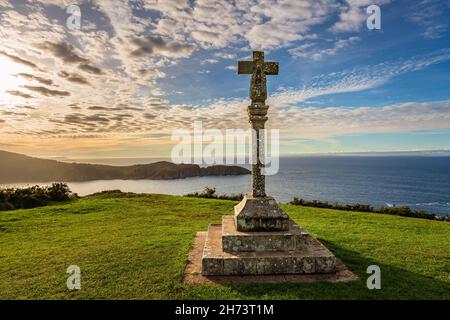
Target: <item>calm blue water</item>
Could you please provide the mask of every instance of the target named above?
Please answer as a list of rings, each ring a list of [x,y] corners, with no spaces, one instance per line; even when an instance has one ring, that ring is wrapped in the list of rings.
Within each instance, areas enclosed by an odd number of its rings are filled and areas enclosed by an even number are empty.
[[[397,157],[361,156],[323,156],[319,157],[308,157],[280,158],[280,171],[277,175],[266,177],[267,192],[281,202],[288,202],[294,197],[299,197],[310,200],[320,200],[343,203],[357,203],[371,204],[375,206],[405,205],[417,210],[424,210],[436,213],[450,213],[450,157],[401,156]],[[238,176],[236,177],[206,177],[164,181],[158,180],[105,180],[76,183],[68,183],[72,190],[80,195],[85,195],[104,190],[119,189],[123,191],[149,193],[161,193],[181,195],[191,192],[202,191],[205,186],[216,187],[219,193],[230,193],[247,192],[250,188],[250,176]],[[123,164],[130,164],[134,162],[130,159],[122,159]],[[145,162],[139,158],[140,163]],[[119,164],[116,159],[114,164]]]

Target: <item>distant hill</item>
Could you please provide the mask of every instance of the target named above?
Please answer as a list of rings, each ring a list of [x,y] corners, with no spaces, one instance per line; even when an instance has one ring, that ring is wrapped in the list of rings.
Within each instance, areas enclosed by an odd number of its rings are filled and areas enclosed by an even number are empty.
[[[59,181],[63,182],[76,181],[104,180],[117,179],[176,179],[201,176],[220,176],[249,174],[251,172],[243,167],[235,166],[216,165],[203,168],[197,165],[191,164],[175,164],[170,162],[164,161],[141,165],[121,166],[100,165],[96,164],[68,163],[52,160],[35,158],[20,154],[3,151],[0,151],[0,183],[29,182],[42,182]]]

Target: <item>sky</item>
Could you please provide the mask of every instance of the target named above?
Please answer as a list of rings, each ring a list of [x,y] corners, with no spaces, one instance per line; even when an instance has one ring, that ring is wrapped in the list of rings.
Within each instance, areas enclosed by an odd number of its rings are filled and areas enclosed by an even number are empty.
[[[236,129],[249,127],[247,116],[249,76],[236,74],[236,61],[250,59],[252,50],[263,50],[267,60],[280,62],[279,76],[268,76],[269,106],[268,128],[280,130],[280,152],[284,154],[450,150],[450,2],[446,0],[242,0],[238,1],[196,0],[65,1],[61,0],[33,1],[0,1],[0,149],[42,157],[94,158],[127,157],[168,157],[174,144],[170,137],[175,129],[193,130],[194,121],[202,121],[203,128]],[[368,29],[366,21],[370,15],[365,9],[373,3],[381,8],[381,29]],[[79,7],[81,26],[77,29],[67,23],[74,17],[66,9],[75,3]]]

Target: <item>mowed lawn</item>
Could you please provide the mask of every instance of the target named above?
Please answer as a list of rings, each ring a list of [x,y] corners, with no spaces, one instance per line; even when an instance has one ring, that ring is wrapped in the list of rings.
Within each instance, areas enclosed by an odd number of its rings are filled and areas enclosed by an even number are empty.
[[[188,253],[196,232],[206,230],[209,223],[220,223],[222,215],[231,214],[235,202],[159,195],[111,196],[84,197],[71,203],[26,210],[0,212],[0,299],[246,299],[450,299],[450,223],[367,213],[356,213],[285,205],[284,208],[294,220],[323,242],[362,279],[349,283],[335,283],[321,282],[298,284],[224,285],[186,285],[181,282]],[[381,267],[382,290],[368,290],[366,286],[366,268],[373,263]],[[66,270],[69,265],[78,265],[81,269],[81,291],[69,291],[66,286],[67,275]]]

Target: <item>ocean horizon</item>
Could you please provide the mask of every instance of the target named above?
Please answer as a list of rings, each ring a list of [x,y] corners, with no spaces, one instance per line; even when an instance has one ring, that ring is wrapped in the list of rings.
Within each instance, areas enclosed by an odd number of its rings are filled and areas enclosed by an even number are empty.
[[[266,177],[266,192],[280,202],[285,203],[296,197],[308,200],[319,200],[333,203],[350,204],[359,203],[372,205],[376,207],[407,206],[414,210],[422,210],[437,214],[450,214],[450,155],[419,156],[415,155],[402,156],[356,155],[324,155],[320,156],[308,155],[299,157],[280,157],[280,171],[275,175]],[[82,182],[67,182],[71,190],[83,196],[102,191],[119,189],[124,192],[147,193],[158,193],[178,195],[202,191],[206,186],[216,188],[218,194],[247,193],[251,187],[251,176],[197,177],[173,180],[98,180]],[[115,165],[129,165],[171,160],[167,158],[105,158],[103,159],[68,159],[64,161]],[[39,184],[44,185],[49,183],[26,182],[9,184],[1,186],[22,186]]]

